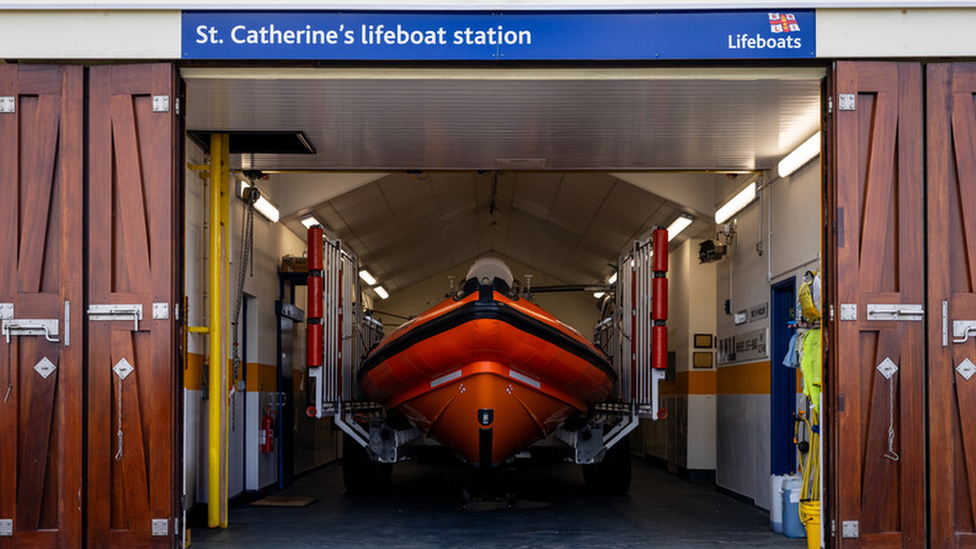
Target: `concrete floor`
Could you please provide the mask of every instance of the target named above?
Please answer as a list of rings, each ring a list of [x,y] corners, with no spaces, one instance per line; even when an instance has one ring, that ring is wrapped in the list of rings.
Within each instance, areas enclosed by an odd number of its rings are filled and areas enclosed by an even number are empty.
[[[617,548],[634,547],[681,548],[746,547],[755,548],[806,547],[805,540],[788,539],[770,531],[768,514],[753,506],[716,492],[713,485],[693,485],[659,468],[634,459],[632,489],[628,496],[594,495],[585,488],[578,466],[562,463],[497,472],[485,483],[471,467],[410,462],[396,465],[391,492],[379,495],[346,495],[343,490],[341,465],[333,464],[309,474],[278,496],[317,496],[319,501],[305,508],[252,507],[242,503],[231,508],[228,530],[191,529],[192,549],[353,547],[357,549],[470,548]],[[461,488],[467,486],[476,495],[489,486],[500,501],[486,495],[472,501],[463,512],[459,506]],[[507,491],[517,494],[515,509],[509,509],[501,499]]]

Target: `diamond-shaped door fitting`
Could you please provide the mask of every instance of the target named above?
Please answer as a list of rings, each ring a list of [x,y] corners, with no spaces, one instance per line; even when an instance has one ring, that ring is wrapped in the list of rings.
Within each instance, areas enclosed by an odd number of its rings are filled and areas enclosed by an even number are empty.
[[[887,379],[891,379],[892,376],[898,371],[898,367],[890,358],[886,358],[882,363],[877,366],[877,370]]]
[[[113,367],[113,371],[118,375],[120,379],[124,380],[135,368],[124,358],[123,358]]]
[[[34,366],[35,371],[43,378],[46,379],[56,370],[56,367],[48,358],[44,357]]]
[[[976,366],[970,359],[966,358],[956,367],[956,371],[967,381],[976,373]]]

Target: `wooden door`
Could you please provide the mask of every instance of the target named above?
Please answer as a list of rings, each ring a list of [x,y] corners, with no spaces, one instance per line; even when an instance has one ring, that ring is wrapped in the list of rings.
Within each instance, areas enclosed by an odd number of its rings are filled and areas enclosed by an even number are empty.
[[[0,65],[0,304],[0,316],[10,337],[0,336],[0,521],[0,547],[81,548],[82,426],[82,247],[83,139],[83,72],[75,67]],[[47,326],[47,336],[41,328],[27,328],[38,325]]]
[[[182,278],[179,207],[182,185],[179,121],[176,111],[179,86],[173,67],[169,64],[95,67],[90,69],[89,117],[88,366],[88,546],[94,548],[121,547],[172,547],[179,529],[182,446],[177,421],[181,405],[177,315],[176,305],[182,302],[178,288]],[[137,323],[131,312],[136,309],[141,316]]]
[[[931,548],[976,547],[976,391],[976,379],[972,379],[976,361],[976,331],[968,331],[969,321],[976,327],[976,64],[934,64],[927,67],[927,150],[929,285],[928,299],[929,321],[929,375],[930,493]]]
[[[837,547],[919,547],[925,545],[925,444],[923,418],[924,377],[923,350],[924,324],[919,310],[924,302],[921,68],[920,64],[879,62],[837,62],[832,79],[831,147],[828,192],[833,197],[832,226],[827,238],[828,266],[828,294],[834,317],[830,331],[828,373],[832,466],[828,474],[833,498],[826,531],[833,530]]]

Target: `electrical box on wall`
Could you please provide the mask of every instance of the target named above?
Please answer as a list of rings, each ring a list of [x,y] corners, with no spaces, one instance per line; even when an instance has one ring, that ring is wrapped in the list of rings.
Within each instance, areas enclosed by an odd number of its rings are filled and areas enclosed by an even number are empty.
[[[699,255],[700,264],[710,263],[721,259],[727,254],[727,245],[716,240],[706,240],[700,243],[698,257]]]

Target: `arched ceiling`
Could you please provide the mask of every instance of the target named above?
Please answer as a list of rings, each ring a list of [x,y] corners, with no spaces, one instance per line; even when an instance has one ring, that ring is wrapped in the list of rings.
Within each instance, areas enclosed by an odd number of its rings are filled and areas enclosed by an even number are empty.
[[[299,218],[312,213],[352,249],[392,292],[490,252],[507,256],[569,283],[596,283],[610,275],[619,254],[655,225],[667,225],[681,213],[691,214],[696,221],[681,237],[712,234],[714,206],[732,188],[768,168],[819,129],[822,68],[748,68],[472,69],[454,68],[215,68],[183,68],[187,86],[187,128],[200,131],[302,131],[317,151],[313,155],[243,154],[231,159],[235,167],[275,172],[284,223],[302,235]]]

